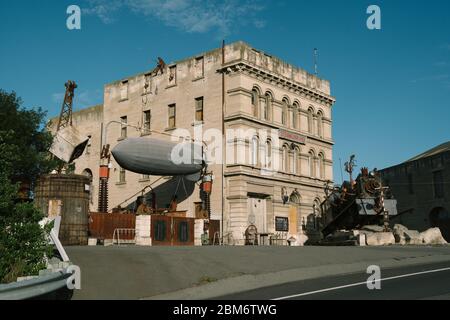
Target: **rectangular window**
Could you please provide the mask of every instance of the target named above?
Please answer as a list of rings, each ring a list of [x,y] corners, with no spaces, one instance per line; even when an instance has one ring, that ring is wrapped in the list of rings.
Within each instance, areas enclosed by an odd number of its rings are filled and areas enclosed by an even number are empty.
[[[200,57],[195,59],[194,72],[195,72],[194,77],[195,78],[200,78],[204,76],[204,58],[202,57]]]
[[[127,100],[128,98],[128,90],[129,84],[128,80],[126,80],[122,82],[120,90],[120,99],[123,100]]]
[[[276,219],[275,223],[276,227],[276,231],[279,232],[288,232],[289,230],[289,219],[284,217],[278,217],[274,218]]]
[[[149,134],[151,129],[151,112],[149,109],[148,111],[144,111],[143,120],[143,124],[144,134]]]
[[[444,186],[443,175],[443,171],[435,171],[437,172],[433,172],[433,180],[435,197],[436,199],[440,199],[444,197]]]
[[[126,181],[126,172],[124,168],[120,168],[119,177],[119,183],[125,183]]]
[[[170,129],[172,129],[176,128],[176,104],[173,104],[168,106],[168,128]]]
[[[123,139],[127,138],[127,116],[123,116],[122,118],[121,116],[121,133],[120,138]]]
[[[142,180],[150,180],[150,176],[145,174],[143,175],[142,176]]]
[[[203,111],[204,107],[204,98],[202,97],[195,99],[195,109],[196,107],[195,114],[195,120],[199,122],[203,121],[204,119],[204,115]]]
[[[168,85],[171,86],[176,85],[177,81],[177,68],[176,66],[172,66],[170,67],[169,68],[169,80]]]

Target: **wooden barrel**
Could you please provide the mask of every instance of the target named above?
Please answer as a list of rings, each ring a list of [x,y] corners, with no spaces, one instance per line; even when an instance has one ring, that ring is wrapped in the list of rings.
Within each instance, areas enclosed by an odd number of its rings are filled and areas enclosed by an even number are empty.
[[[61,215],[61,224],[59,234],[59,238],[63,245],[87,245],[88,241],[89,210],[90,190],[91,178],[81,175],[54,175],[45,175],[40,177],[35,188],[35,205],[39,208],[49,217]]]

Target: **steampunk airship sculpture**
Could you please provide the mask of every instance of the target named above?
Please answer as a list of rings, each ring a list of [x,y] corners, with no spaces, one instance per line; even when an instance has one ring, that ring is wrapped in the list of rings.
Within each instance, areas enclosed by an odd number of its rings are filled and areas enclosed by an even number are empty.
[[[322,216],[322,233],[324,237],[338,230],[348,230],[357,229],[367,225],[384,225],[386,232],[389,227],[389,217],[397,216],[397,202],[393,197],[388,186],[384,186],[381,178],[376,169],[371,172],[366,168],[362,168],[360,173],[354,181],[352,175],[355,164],[354,156],[352,156],[345,166],[347,171],[350,175],[350,181],[345,181],[340,187],[330,188],[326,187],[326,200],[321,204]]]
[[[192,181],[198,181],[206,167],[206,163],[202,144],[191,142],[173,142],[152,138],[129,138],[118,144],[112,151],[112,155],[121,167],[131,172],[148,175],[163,176],[183,176]]]

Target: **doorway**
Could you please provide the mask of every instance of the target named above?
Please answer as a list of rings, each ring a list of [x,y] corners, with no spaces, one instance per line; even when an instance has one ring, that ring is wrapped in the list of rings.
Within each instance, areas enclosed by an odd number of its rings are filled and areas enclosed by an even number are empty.
[[[248,199],[249,207],[249,225],[255,225],[258,233],[267,233],[267,203],[266,199],[258,198],[254,198],[252,197]]]

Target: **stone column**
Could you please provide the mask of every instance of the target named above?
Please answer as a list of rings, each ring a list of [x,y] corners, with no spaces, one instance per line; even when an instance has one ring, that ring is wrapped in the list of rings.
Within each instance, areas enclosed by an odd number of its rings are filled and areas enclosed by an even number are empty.
[[[151,233],[151,216],[149,215],[142,215],[136,217],[136,245],[139,246],[151,246],[152,244]]]

